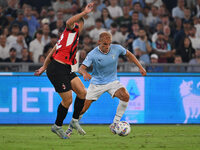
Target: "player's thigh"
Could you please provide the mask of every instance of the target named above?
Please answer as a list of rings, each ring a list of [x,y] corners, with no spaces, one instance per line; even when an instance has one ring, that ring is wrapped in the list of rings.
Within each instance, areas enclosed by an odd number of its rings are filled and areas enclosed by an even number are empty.
[[[69,108],[70,104],[71,106],[72,100],[72,91],[70,90],[65,92],[59,93],[59,94],[62,99],[61,104],[67,108]]]
[[[92,100],[96,101],[104,92],[106,92],[105,86],[104,85],[100,85],[90,84],[87,90],[86,99],[88,100]]]
[[[84,99],[85,99],[86,94],[86,90],[84,86],[79,77],[76,77],[71,80],[71,85],[72,89],[76,94],[79,98]]]
[[[113,97],[116,97],[115,94],[119,89],[124,88],[125,90],[125,88],[118,80],[114,80],[116,81],[110,82],[109,85],[108,83],[106,88],[108,89],[108,93]]]
[[[123,101],[128,102],[129,100],[129,94],[127,90],[123,87],[120,88],[115,92],[113,97],[116,97]]]

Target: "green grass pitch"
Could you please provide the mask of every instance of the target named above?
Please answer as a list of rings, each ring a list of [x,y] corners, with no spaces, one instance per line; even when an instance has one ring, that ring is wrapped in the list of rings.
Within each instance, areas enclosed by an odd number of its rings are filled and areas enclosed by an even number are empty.
[[[200,150],[200,125],[131,125],[132,132],[126,137],[121,137],[117,135],[113,135],[110,131],[108,125],[81,125],[87,133],[85,136],[78,135],[75,131],[70,139],[64,140],[65,139],[60,139],[54,134],[50,130],[51,125],[10,125],[6,126],[0,125],[0,150]],[[63,129],[67,129],[66,124]]]

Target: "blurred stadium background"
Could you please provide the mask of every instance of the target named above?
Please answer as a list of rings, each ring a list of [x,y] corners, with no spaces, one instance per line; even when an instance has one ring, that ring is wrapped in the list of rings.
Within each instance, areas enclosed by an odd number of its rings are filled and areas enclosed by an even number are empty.
[[[132,134],[125,138],[118,137],[110,134],[108,124],[111,124],[118,104],[118,99],[111,99],[108,94],[102,95],[98,101],[92,105],[81,121],[83,125],[88,133],[85,137],[81,137],[75,133],[72,137],[72,142],[59,141],[49,130],[50,128],[49,124],[53,124],[56,114],[57,106],[60,102],[60,98],[47,78],[45,73],[40,77],[34,77],[33,72],[41,66],[49,52],[54,46],[65,27],[65,21],[73,15],[81,11],[90,0],[0,0],[0,150],[9,149],[9,150],[26,149],[63,149],[67,147],[73,149],[81,149],[86,146],[89,149],[135,149],[189,149],[199,150],[200,132],[200,25],[200,0],[93,0],[95,4],[94,11],[89,15],[84,17],[85,23],[84,31],[79,40],[79,44],[77,56],[78,64],[73,67],[75,72],[88,53],[96,46],[99,33],[103,31],[109,31],[113,37],[112,42],[120,44],[135,54],[147,71],[147,77],[141,77],[136,66],[128,62],[126,58],[122,56],[119,59],[118,72],[119,79],[127,89],[130,95],[130,103],[122,119],[126,120],[132,124]],[[71,106],[64,124],[68,124],[71,119],[73,108]],[[89,84],[80,77],[87,89]],[[175,124],[191,124],[189,125],[177,125]],[[147,41],[143,40],[146,34]],[[106,124],[97,126],[96,124]]]

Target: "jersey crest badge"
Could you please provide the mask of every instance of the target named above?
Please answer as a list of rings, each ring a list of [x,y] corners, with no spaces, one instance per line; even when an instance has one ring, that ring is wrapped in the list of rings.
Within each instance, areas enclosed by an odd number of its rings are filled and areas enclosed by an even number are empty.
[[[113,61],[115,59],[115,55],[113,53],[112,57]]]

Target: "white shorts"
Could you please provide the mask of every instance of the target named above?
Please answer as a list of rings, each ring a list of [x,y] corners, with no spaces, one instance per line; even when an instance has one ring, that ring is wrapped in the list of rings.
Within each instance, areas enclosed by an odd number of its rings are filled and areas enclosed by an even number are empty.
[[[87,100],[96,100],[105,92],[107,92],[113,97],[116,91],[121,88],[124,87],[118,80],[116,80],[107,84],[100,85],[90,84],[87,90],[86,99]]]

